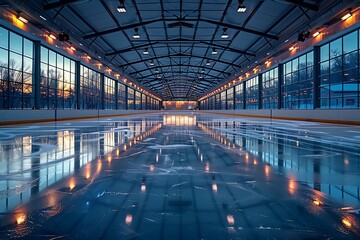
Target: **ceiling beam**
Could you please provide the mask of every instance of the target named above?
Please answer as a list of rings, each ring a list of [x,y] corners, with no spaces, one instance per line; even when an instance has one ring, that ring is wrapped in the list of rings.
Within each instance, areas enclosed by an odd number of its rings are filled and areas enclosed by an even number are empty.
[[[92,38],[108,34],[112,33],[126,30],[131,29],[142,26],[162,21],[162,19],[157,19],[153,20],[145,21],[133,24],[131,24],[124,26],[114,28],[98,32],[90,34],[84,35],[83,38],[86,39]]]
[[[319,11],[319,6],[315,4],[305,2],[302,0],[284,0],[284,1],[292,3],[300,7],[308,9],[314,11]]]
[[[50,10],[56,8],[62,7],[73,3],[83,1],[81,0],[59,0],[59,1],[47,4],[44,4],[43,6],[44,10]]]
[[[152,42],[145,44],[139,45],[132,47],[119,50],[111,52],[106,53],[105,56],[108,56],[120,54],[135,50],[137,49],[146,47],[160,43],[157,40],[156,42]]]
[[[245,32],[260,36],[265,37],[276,40],[279,40],[279,37],[275,36],[276,35],[269,34],[255,30],[247,28],[240,26],[230,24],[222,22],[220,22],[208,19],[199,19],[199,21],[206,22],[212,24],[217,25],[228,28],[234,29],[236,30]]]
[[[83,36],[84,39],[87,39],[97,37],[103,35],[112,33],[126,30],[142,26],[158,22],[165,21],[163,22],[173,21],[194,22],[201,21],[199,22],[204,22],[216,25],[233,29],[265,37],[272,39],[279,40],[279,37],[278,37],[274,35],[265,33],[255,30],[235,25],[216,21],[208,19],[201,19],[203,18],[195,19],[188,19],[184,18],[180,19],[180,18],[175,19],[173,18],[167,19],[159,18],[161,19],[157,19],[146,21],[141,22],[124,26],[114,28],[94,33],[88,34]]]
[[[149,68],[142,69],[135,72],[132,72],[128,74],[133,75],[146,71],[150,71],[156,69],[171,67],[188,67],[199,68],[204,69],[221,73],[230,77],[231,73],[226,72],[216,69],[211,68],[204,66],[196,66],[187,64],[187,65],[182,64],[180,65],[168,64],[170,65],[165,65],[157,66]]]
[[[148,61],[164,58],[179,57],[187,57],[192,58],[190,57],[205,59],[211,61],[217,62],[236,67],[240,67],[239,65],[221,60],[217,59],[213,59],[205,56],[199,56],[188,54],[181,53],[177,53],[177,54],[164,55],[150,58],[146,59],[143,59],[132,62],[129,62],[119,66],[120,67],[127,67],[127,66],[136,64]]]
[[[181,42],[182,43],[186,42],[194,44],[203,44],[208,46],[212,46],[223,49],[240,54],[254,57],[257,56],[253,53],[237,49],[222,45],[213,43],[208,41],[196,40],[180,38],[175,38],[177,39],[169,39],[159,40],[145,44],[137,46],[133,48],[128,48],[112,52],[107,53],[104,55],[109,56],[119,54],[135,50],[142,47],[150,46],[158,44],[167,43],[165,44],[173,43],[177,43]],[[141,39],[141,42],[147,42],[147,40],[142,41]]]
[[[232,52],[238,53],[239,54],[246,55],[254,57],[257,56],[253,53],[252,53],[245,51],[237,49],[222,45],[213,43],[211,42],[204,41],[200,41],[200,43],[207,45],[213,46],[219,48],[220,48],[231,51]]]
[[[169,71],[171,72],[159,73],[154,73],[144,76],[142,76],[142,79],[145,79],[152,76],[157,76],[159,75],[164,77],[158,79],[160,79],[166,78],[168,77],[164,75],[169,73],[172,74],[177,74],[182,73],[180,74],[184,73],[185,75],[183,76],[187,76],[189,77],[191,76],[187,75],[188,73],[193,74],[198,74],[200,77],[200,75],[207,76],[211,77],[215,79],[224,79],[213,75],[204,73],[193,72],[177,71]]]

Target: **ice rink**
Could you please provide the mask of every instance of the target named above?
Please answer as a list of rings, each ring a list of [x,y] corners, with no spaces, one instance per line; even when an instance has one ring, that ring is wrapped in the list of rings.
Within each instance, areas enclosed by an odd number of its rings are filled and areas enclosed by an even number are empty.
[[[360,239],[360,186],[360,127],[355,126],[295,121],[289,121],[202,114],[195,112],[166,112],[128,117],[118,117],[0,127],[0,238],[69,239],[304,239]]]

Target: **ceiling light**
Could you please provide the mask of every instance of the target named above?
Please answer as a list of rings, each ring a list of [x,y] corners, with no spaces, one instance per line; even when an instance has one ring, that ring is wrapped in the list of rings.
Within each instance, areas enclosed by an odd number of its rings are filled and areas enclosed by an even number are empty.
[[[120,4],[117,8],[117,11],[120,13],[125,13],[126,11],[124,0],[120,0]]]
[[[204,77],[201,75],[198,77],[201,79]]]
[[[47,20],[44,16],[40,15],[40,18],[44,20],[45,22]]]
[[[212,54],[214,55],[218,53],[214,47],[212,50]]]
[[[225,28],[224,27],[223,32],[221,36],[222,39],[225,39],[229,37],[227,33],[227,28]]]
[[[155,65],[153,61],[150,61],[150,65],[152,66]]]
[[[155,73],[159,73],[159,70],[157,69],[156,68]]]
[[[347,12],[346,14],[341,17],[341,21],[342,19],[344,21],[352,16],[352,13],[351,12]]]
[[[51,34],[47,35],[52,39],[56,40],[57,38],[55,35]]]
[[[149,54],[148,49],[149,48],[145,48],[145,51],[144,49],[143,54],[148,55]]]
[[[73,51],[76,51],[76,48],[72,46],[69,48]]]
[[[161,75],[158,75],[157,78],[160,79],[161,77]]]
[[[313,35],[312,35],[314,38],[320,35],[321,34],[318,30],[317,32],[313,33]]]
[[[133,35],[133,38],[138,39],[140,38],[140,35],[138,33],[138,28],[134,28],[134,32],[135,31]]]
[[[205,71],[203,68],[200,73],[204,73]]]
[[[24,23],[28,23],[28,20],[25,18],[19,15],[18,17],[18,21],[19,20]]]
[[[238,12],[242,13],[246,11],[246,7],[243,3],[244,1],[243,0],[239,0],[239,2],[237,12]]]
[[[293,51],[295,48],[295,46],[291,46],[289,49],[289,51]]]
[[[288,39],[286,39],[285,42],[286,43],[290,40]]]
[[[91,57],[88,55],[85,57],[90,60],[91,60]]]
[[[210,65],[210,61],[208,60],[206,63],[207,67],[208,66]]]

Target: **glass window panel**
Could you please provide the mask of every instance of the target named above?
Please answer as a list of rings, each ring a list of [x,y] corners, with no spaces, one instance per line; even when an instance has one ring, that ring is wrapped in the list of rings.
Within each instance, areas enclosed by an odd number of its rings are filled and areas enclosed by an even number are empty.
[[[57,67],[61,69],[65,68],[64,67],[64,63],[63,65],[64,59],[64,57],[62,55],[58,54],[57,55]]]
[[[358,32],[356,31],[353,32],[343,37],[343,44],[344,48],[343,50],[344,54],[354,51],[358,49]]]
[[[342,53],[342,38],[338,38],[340,39],[335,40],[330,43],[330,58],[333,58],[341,55]]]
[[[299,69],[303,69],[307,67],[306,59],[306,55],[304,55],[300,57],[299,60]]]
[[[72,61],[71,59],[71,72],[75,73],[75,61]]]
[[[24,55],[28,57],[33,58],[33,42],[25,38],[24,39]]]
[[[357,69],[354,69],[350,70],[344,71],[343,78],[344,82],[356,82],[358,79],[358,71]]]
[[[23,67],[23,71],[27,73],[32,73],[33,71],[33,59],[26,57],[24,57],[23,60],[24,60]]]
[[[0,67],[8,67],[8,51],[4,49],[1,49],[0,47]]]
[[[22,54],[23,42],[23,38],[17,34],[12,32],[10,32],[10,50],[18,53]]]
[[[0,47],[3,48],[8,49],[8,30],[4,29],[5,28],[0,27]]]
[[[349,69],[356,68],[358,65],[358,52],[356,52],[358,51],[354,52],[344,55],[344,70]]]
[[[16,53],[10,52],[10,57],[9,68],[12,69],[18,70],[21,71],[22,69],[22,56]]]
[[[328,60],[329,60],[329,44],[328,44],[321,46],[320,51],[320,61],[322,62]]]
[[[338,83],[342,83],[342,79],[343,79],[342,73],[334,73],[336,74],[331,74],[330,77],[330,84]],[[339,88],[338,86],[337,88]]]
[[[307,65],[308,67],[313,66],[313,60],[314,58],[313,51],[312,51],[308,53],[307,56]]]
[[[47,48],[43,47],[41,47],[41,61],[45,63],[48,63],[48,54],[49,50]]]
[[[49,64],[53,66],[56,66],[56,53],[50,50],[49,49],[49,54],[48,52],[49,58]]]
[[[70,64],[71,60],[68,58],[64,58],[64,70],[69,71],[70,73],[71,69],[71,65]]]
[[[342,58],[341,56],[336,58],[335,58],[331,60],[330,61],[330,73],[334,73],[337,72],[342,71]]]
[[[320,64],[320,75],[325,75],[329,74],[329,61],[327,61]]]
[[[299,62],[297,57],[296,59],[292,60],[292,70],[293,72],[298,70],[299,69],[298,66]]]

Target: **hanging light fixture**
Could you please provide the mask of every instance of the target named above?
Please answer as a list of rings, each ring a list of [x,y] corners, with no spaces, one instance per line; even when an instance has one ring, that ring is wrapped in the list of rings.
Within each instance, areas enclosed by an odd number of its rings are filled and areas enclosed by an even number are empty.
[[[208,60],[206,63],[207,67],[208,66],[210,65],[210,61]]]
[[[153,61],[151,60],[149,64],[152,66],[154,66],[155,65]]]
[[[221,36],[222,39],[227,39],[229,37],[227,33],[227,28],[223,28],[223,32]]]
[[[126,11],[125,5],[125,1],[123,0],[118,1],[120,2],[120,4],[117,8],[117,11],[120,13],[125,13]]]
[[[19,20],[24,23],[28,23],[28,20],[19,14],[17,18]]]
[[[133,38],[138,39],[140,38],[140,36],[138,32],[138,28],[134,28],[134,32],[135,31],[133,35]]]
[[[144,55],[148,55],[149,53],[148,48],[145,48],[145,50],[143,52]]]
[[[53,34],[51,33],[48,35],[51,39],[56,40],[58,38]]]
[[[341,18],[341,20],[345,21],[346,20],[352,16],[352,13],[349,11],[345,13]]]
[[[243,0],[239,0],[238,3],[239,1],[237,12],[242,13],[244,13],[246,10],[247,9],[243,2],[245,1]]]
[[[214,47],[212,50],[212,54],[215,55],[218,53]]]

